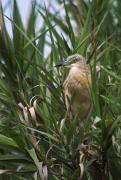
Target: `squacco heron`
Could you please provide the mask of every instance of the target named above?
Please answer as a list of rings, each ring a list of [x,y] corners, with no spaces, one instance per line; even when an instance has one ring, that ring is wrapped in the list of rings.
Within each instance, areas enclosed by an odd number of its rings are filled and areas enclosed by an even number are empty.
[[[86,64],[86,59],[82,56],[78,54],[76,54],[69,56],[62,64],[62,66],[65,66],[69,68],[70,69],[66,79],[64,82],[63,86],[64,88],[64,92],[65,102],[69,118],[71,120],[76,116],[81,120],[79,121],[83,121],[89,118],[91,113],[92,105],[90,92],[91,82],[91,74],[89,65]]]

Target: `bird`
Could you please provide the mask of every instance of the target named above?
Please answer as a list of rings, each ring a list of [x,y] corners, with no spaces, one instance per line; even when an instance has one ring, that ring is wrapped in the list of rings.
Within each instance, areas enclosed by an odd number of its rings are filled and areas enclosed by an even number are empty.
[[[91,86],[91,71],[89,66],[86,62],[86,58],[79,54],[74,54],[72,55],[67,57],[66,60],[59,65],[58,66],[68,67],[69,68],[69,72],[63,84],[63,90],[65,102],[66,107],[69,119],[72,120],[76,117],[78,117],[80,120],[82,122],[90,117],[92,111],[92,107],[91,90],[90,92]]]

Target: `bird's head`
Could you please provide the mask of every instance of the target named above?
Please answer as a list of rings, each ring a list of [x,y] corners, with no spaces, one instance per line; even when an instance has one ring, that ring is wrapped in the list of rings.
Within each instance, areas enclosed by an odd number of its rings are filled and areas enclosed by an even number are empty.
[[[73,54],[75,55],[72,55],[68,57],[67,57],[65,61],[55,66],[58,67],[62,66],[71,67],[72,64],[79,63],[86,63],[86,61],[84,57],[82,55],[78,54]]]

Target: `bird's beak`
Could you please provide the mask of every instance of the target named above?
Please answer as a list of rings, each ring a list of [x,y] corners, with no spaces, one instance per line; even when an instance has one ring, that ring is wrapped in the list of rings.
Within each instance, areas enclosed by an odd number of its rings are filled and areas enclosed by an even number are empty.
[[[66,60],[64,61],[59,64],[55,65],[55,67],[60,67],[67,66],[68,65],[68,61]]]
[[[56,67],[59,68],[57,67],[62,67],[63,66],[63,62],[54,66]]]

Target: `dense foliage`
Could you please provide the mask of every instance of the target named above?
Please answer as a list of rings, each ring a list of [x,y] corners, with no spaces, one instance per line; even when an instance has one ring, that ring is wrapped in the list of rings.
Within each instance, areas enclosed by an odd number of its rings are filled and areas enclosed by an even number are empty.
[[[56,180],[72,180],[80,179],[87,180],[121,180],[121,83],[121,75],[120,71],[121,65],[121,4],[121,0],[92,0],[94,1],[80,0],[69,0],[55,0],[56,7],[52,0],[48,6],[43,6],[35,1],[32,5],[31,12],[29,16],[27,27],[24,27],[20,13],[16,1],[14,0],[12,10],[12,18],[6,16],[2,7],[0,13],[0,108],[0,169],[1,179],[10,180],[19,179],[30,180],[35,179],[47,180],[45,179]],[[78,122],[77,118],[70,122],[67,115],[63,94],[63,82],[67,73],[66,69],[55,68],[54,66],[68,56],[75,53],[83,54],[87,58],[92,70],[92,90],[93,112],[91,118],[87,121],[81,127],[77,126]],[[97,63],[101,67],[100,77],[97,84],[96,80],[96,67]],[[10,21],[12,25],[12,38],[6,28],[6,20]],[[41,27],[37,28],[36,21],[39,16],[41,20]],[[83,146],[83,141],[86,139],[90,141],[87,146]]]

